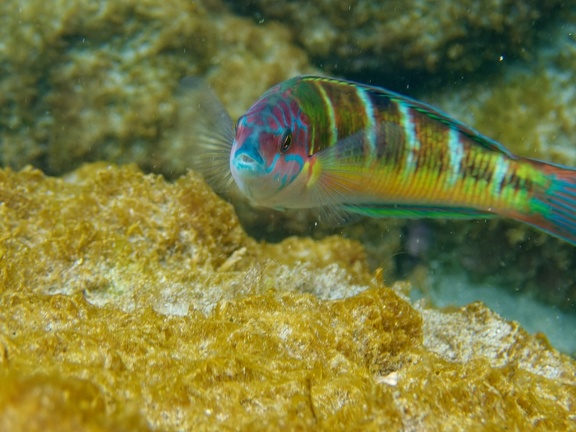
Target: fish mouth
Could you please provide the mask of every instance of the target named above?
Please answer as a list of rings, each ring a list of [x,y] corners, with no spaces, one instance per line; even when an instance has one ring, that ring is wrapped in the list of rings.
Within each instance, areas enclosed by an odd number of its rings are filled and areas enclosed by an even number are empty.
[[[237,149],[230,161],[230,168],[233,173],[235,171],[239,174],[250,177],[255,176],[261,176],[267,173],[266,167],[264,159],[258,150],[253,147],[255,146],[246,146],[243,148]]]
[[[236,151],[230,161],[230,171],[239,189],[253,204],[265,206],[283,186],[282,182],[274,176],[273,170],[277,161],[280,156],[275,156],[274,160],[270,164],[266,164],[264,159],[258,150],[251,146],[246,146]]]
[[[231,164],[231,170],[232,176],[241,192],[254,204],[259,205],[263,205],[278,192],[278,182],[271,178],[270,173],[268,173],[263,165],[255,163],[253,159],[238,156]]]
[[[262,158],[258,154],[258,158],[256,158],[252,155],[250,155],[244,152],[236,155],[233,161],[234,165],[238,171],[244,171],[256,174],[260,172],[264,173],[263,164]]]

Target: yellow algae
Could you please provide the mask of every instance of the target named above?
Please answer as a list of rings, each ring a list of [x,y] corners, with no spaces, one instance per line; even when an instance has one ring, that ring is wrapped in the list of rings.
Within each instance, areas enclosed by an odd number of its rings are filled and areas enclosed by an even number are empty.
[[[319,241],[291,238],[277,244],[256,243],[244,234],[231,206],[215,196],[194,172],[170,184],[158,176],[142,174],[136,167],[88,165],[61,179],[47,177],[35,170],[0,170],[0,381],[0,429],[5,430],[329,430],[386,430],[537,429],[576,430],[576,363],[479,304],[451,312],[436,311],[421,304],[410,305],[404,286],[388,289],[380,283],[382,271],[370,274],[362,246],[335,236]]]
[[[90,306],[80,295],[51,297],[16,294],[4,296],[2,300],[3,319],[1,323],[2,333],[11,337],[5,366],[23,376],[40,373],[49,376],[68,376],[70,380],[83,379],[93,383],[106,409],[123,408],[136,402],[142,415],[155,427],[171,430],[214,430],[227,426],[247,427],[263,418],[275,423],[279,421],[305,426],[341,424],[344,418],[348,425],[364,423],[398,427],[400,415],[392,402],[391,394],[378,386],[373,377],[399,367],[406,348],[421,342],[420,319],[414,311],[389,290],[376,290],[337,302],[325,303],[310,295],[273,292],[219,303],[212,315],[192,314],[185,317],[166,317],[147,309],[127,313],[111,308]],[[6,404],[0,407],[0,419],[11,407]]]
[[[106,398],[97,385],[88,380],[68,377],[63,379],[55,374],[48,375],[40,373],[23,376],[15,371],[8,374],[1,372],[2,386],[0,393],[0,406],[3,410],[0,420],[0,431],[17,431],[38,432],[56,430],[61,432],[102,431],[139,431],[152,430],[134,406],[127,404],[115,410],[106,402]]]

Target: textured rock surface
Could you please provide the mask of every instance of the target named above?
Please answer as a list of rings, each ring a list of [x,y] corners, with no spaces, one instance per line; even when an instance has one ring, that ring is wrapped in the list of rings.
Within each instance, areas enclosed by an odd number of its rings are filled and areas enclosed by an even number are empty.
[[[309,70],[307,58],[303,51],[291,45],[288,31],[277,24],[261,28],[248,20],[234,17],[222,7],[205,8],[204,2],[184,0],[124,2],[75,1],[59,0],[48,3],[41,0],[29,0],[24,2],[7,1],[0,4],[0,165],[20,168],[30,163],[50,173],[59,174],[75,168],[84,161],[110,160],[119,163],[136,163],[149,170],[166,173],[186,171],[171,154],[173,141],[166,134],[174,129],[177,116],[174,93],[180,79],[187,75],[206,75],[223,92],[222,97],[233,114],[237,115],[270,86],[293,75]]]
[[[182,75],[203,75],[215,88],[234,118],[240,114],[269,86],[295,74],[312,71],[305,51],[295,45],[304,44],[317,58],[354,60],[350,67],[377,67],[383,81],[392,67],[396,75],[408,70],[438,71],[450,85],[438,92],[431,91],[427,79],[417,84],[429,91],[418,95],[499,140],[518,153],[575,165],[576,101],[574,94],[576,47],[575,15],[566,9],[535,54],[533,46],[542,16],[553,19],[557,0],[534,3],[502,1],[482,4],[489,13],[468,2],[385,2],[389,7],[370,10],[370,2],[360,2],[348,12],[349,2],[280,2],[252,2],[250,8],[264,7],[267,14],[255,20],[233,17],[218,0],[81,2],[28,0],[0,2],[0,165],[20,167],[30,163],[56,175],[87,161],[102,160],[136,163],[142,168],[175,178],[190,168],[186,143],[172,138],[178,132],[175,88]],[[528,291],[566,309],[576,308],[575,249],[519,224],[498,221],[418,223],[373,220],[337,230],[364,243],[371,267],[383,267],[388,281],[409,276],[426,287],[429,267],[439,273],[436,264],[464,270],[476,280],[501,284],[515,291]],[[260,213],[242,203],[236,206],[252,236],[277,240],[294,233],[322,236],[331,231],[314,229],[314,218],[302,212]],[[111,278],[84,273],[69,284],[75,288],[108,286]],[[474,69],[488,58],[486,69],[473,84],[466,73],[454,75],[454,71]],[[70,262],[45,264],[47,273],[58,280]],[[117,274],[113,286],[121,293],[133,274]],[[527,54],[526,70],[511,66],[515,57]],[[286,22],[279,23],[269,18],[281,12]],[[114,271],[113,258],[102,264]],[[100,290],[94,290],[91,301],[98,301]],[[71,260],[82,272],[84,262]],[[493,77],[494,71],[506,71],[504,76]],[[314,26],[305,25],[312,18],[318,18]],[[300,36],[311,43],[298,42]]]
[[[536,37],[535,26],[557,14],[562,8],[563,1],[551,0],[536,3],[529,1],[503,0],[479,3],[475,1],[441,2],[426,0],[399,1],[395,0],[380,1],[364,0],[353,2],[343,0],[299,1],[252,0],[247,2],[230,1],[237,9],[260,20],[278,20],[286,24],[298,41],[319,65],[336,74],[368,74],[396,81],[398,76],[412,71],[432,73],[468,72],[477,70],[482,66],[496,63],[499,57],[527,57],[533,50]]]
[[[576,362],[550,348],[545,340],[527,335],[517,324],[508,323],[479,304],[443,313],[420,303],[412,306],[406,299],[407,287],[383,288],[368,271],[363,249],[356,243],[334,237],[320,241],[289,239],[275,245],[257,244],[243,233],[231,207],[220,200],[192,172],[171,185],[159,177],[143,175],[134,167],[118,168],[102,165],[89,165],[63,179],[47,178],[37,171],[0,171],[0,375],[0,430],[9,430],[245,430],[455,430],[484,428],[507,429],[576,430]]]

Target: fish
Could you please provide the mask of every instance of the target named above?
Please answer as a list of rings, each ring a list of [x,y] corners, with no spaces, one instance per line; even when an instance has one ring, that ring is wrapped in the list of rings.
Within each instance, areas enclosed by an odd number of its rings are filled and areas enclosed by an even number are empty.
[[[344,222],[354,216],[410,218],[437,218],[462,219],[504,217],[523,222],[576,246],[576,169],[569,167],[515,155],[503,145],[428,104],[386,89],[342,79],[308,75],[293,77],[270,88],[234,124],[214,95],[206,94],[197,106],[214,120],[196,136],[197,167],[223,188],[236,187],[253,205],[281,210],[290,209],[320,209],[326,218]],[[188,88],[198,88],[198,82],[188,80]]]

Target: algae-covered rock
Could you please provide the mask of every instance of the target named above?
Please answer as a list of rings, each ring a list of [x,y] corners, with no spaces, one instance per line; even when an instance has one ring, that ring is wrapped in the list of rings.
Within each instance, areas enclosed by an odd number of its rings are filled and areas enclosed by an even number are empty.
[[[129,167],[120,167],[90,164],[62,179],[46,177],[36,170],[0,171],[0,376],[0,430],[355,430],[458,430],[467,429],[576,430],[576,362],[552,349],[544,339],[532,336],[478,304],[450,312],[436,311],[421,303],[411,305],[402,284],[390,290],[381,284],[381,271],[370,274],[362,246],[334,236],[321,241],[291,238],[277,244],[258,244],[243,233],[231,207],[215,196],[193,172],[172,183]]]
[[[247,2],[229,1],[236,9],[263,21],[278,20],[285,23],[293,32],[298,41],[318,64],[336,74],[371,74],[379,80],[396,81],[398,77],[410,71],[451,74],[474,71],[488,64],[494,65],[500,56],[526,57],[533,52],[536,39],[535,27],[562,12],[563,2],[556,0],[540,2],[508,0],[493,2],[461,1],[438,2],[427,0],[397,1],[364,0],[353,2],[342,0],[299,1],[254,0]]]
[[[207,312],[219,299],[252,291],[251,279],[262,281],[261,289],[280,288],[297,265],[300,276],[300,289],[313,290],[323,285],[317,281],[329,274],[347,285],[354,279],[360,286],[369,283],[363,250],[358,244],[330,238],[320,242],[286,240],[283,245],[265,245],[260,247],[243,232],[231,206],[218,199],[199,177],[191,173],[172,184],[155,175],[144,176],[133,166],[119,169],[103,164],[85,166],[62,179],[44,177],[39,171],[28,169],[16,174],[8,170],[0,173],[0,214],[2,226],[9,227],[0,247],[0,257],[6,259],[0,279],[6,286],[27,286],[35,292],[48,294],[81,292],[94,303],[113,302],[126,311],[142,307],[155,307],[173,314],[186,314],[190,308]],[[346,273],[333,267],[345,263]],[[22,267],[18,262],[35,263],[32,267]],[[37,284],[38,275],[42,275],[42,284]],[[317,274],[318,269],[323,269],[325,274]],[[287,270],[286,261],[292,265]]]
[[[205,75],[220,91],[232,115],[237,115],[270,86],[291,76],[309,70],[307,57],[303,51],[291,45],[288,31],[277,24],[261,28],[247,19],[235,17],[215,1],[168,0],[118,1],[58,1],[0,1],[0,166],[19,168],[31,164],[53,174],[61,174],[79,166],[82,162],[105,160],[121,163],[136,163],[147,169],[168,174],[183,173],[187,167],[179,165],[176,156],[170,157],[173,142],[168,135],[174,128],[177,116],[174,93],[180,79],[188,75]]]

